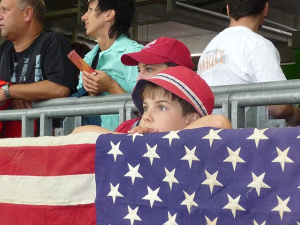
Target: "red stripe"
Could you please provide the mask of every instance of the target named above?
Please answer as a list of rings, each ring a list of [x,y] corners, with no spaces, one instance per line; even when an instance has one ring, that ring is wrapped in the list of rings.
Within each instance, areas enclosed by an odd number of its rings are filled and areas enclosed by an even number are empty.
[[[10,147],[1,147],[0,156],[0,175],[19,175],[42,176],[72,175],[81,174],[88,174],[95,173],[95,144],[80,144],[76,145],[48,146],[32,146]]]
[[[8,204],[0,203],[0,224],[3,225],[96,225],[96,217],[95,204],[80,205],[74,206],[39,206]]]

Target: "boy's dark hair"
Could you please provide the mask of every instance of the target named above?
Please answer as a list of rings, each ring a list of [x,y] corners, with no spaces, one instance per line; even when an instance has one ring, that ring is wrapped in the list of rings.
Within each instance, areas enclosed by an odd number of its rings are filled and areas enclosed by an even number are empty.
[[[268,0],[227,0],[227,3],[229,7],[229,11],[230,17],[231,17],[237,21],[239,19],[246,16],[255,16],[260,14],[263,10]]]
[[[198,115],[198,113],[192,105],[188,102],[162,87],[150,82],[148,82],[143,86],[141,92],[140,97],[143,101],[146,97],[148,97],[152,99],[159,93],[159,95],[164,96],[162,97],[170,96],[172,101],[178,101],[182,109],[182,113],[184,117],[185,116],[191,113],[196,112]]]
[[[167,67],[173,67],[180,66],[178,64],[171,62],[167,62],[165,63]]]
[[[130,38],[129,28],[130,28],[133,18],[135,11],[135,5],[134,0],[98,0],[98,4],[96,8],[97,12],[98,10],[98,15],[108,10],[114,10],[115,12],[115,21],[114,25],[110,28],[109,33],[109,38],[113,38],[116,34],[117,39],[122,34]],[[89,0],[89,4],[95,1],[97,0]]]

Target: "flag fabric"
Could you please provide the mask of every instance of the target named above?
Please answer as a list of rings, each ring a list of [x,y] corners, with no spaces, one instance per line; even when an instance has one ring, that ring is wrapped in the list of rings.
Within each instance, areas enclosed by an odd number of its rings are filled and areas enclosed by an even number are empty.
[[[96,194],[94,169],[95,149],[95,143],[99,134],[93,133],[85,133],[59,137],[22,138],[6,139],[0,140],[0,225],[92,225],[96,224],[96,212],[94,203]]]
[[[114,134],[101,135],[97,140],[95,169],[96,183],[96,209],[98,225],[149,225],[200,225],[204,224],[215,225],[300,225],[300,127],[295,128],[245,129],[224,130],[209,128],[203,128],[165,133],[151,133],[142,135]]]

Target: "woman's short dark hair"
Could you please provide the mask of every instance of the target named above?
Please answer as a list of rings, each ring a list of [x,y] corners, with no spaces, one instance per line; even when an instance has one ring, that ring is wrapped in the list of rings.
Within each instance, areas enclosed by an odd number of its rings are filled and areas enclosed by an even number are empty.
[[[99,15],[103,12],[110,10],[114,10],[115,12],[115,23],[111,27],[109,31],[109,38],[113,38],[116,34],[117,39],[122,34],[130,38],[130,34],[129,29],[131,25],[135,11],[135,5],[134,0],[98,0],[98,4],[96,8],[97,11],[98,9]],[[95,1],[97,0],[90,0],[90,3]]]
[[[254,16],[258,15],[262,12],[265,7],[265,6],[268,1],[269,0],[227,0],[227,3],[229,7],[229,14],[233,19],[237,20],[243,17],[250,16]]]

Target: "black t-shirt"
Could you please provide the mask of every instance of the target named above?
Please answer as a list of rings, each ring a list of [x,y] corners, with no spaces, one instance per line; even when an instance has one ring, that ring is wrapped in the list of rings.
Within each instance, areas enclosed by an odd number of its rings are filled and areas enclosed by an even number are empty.
[[[67,55],[72,49],[71,45],[65,37],[56,33],[52,33],[42,32],[27,49],[21,52],[17,53],[14,48],[13,43],[7,40],[0,46],[0,79],[17,84],[23,84],[36,82],[46,80],[69,87],[73,92],[77,91],[76,87],[78,82],[76,71],[76,68],[68,58]]]

